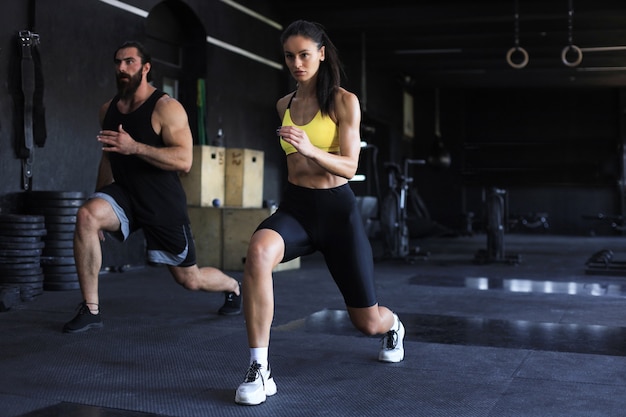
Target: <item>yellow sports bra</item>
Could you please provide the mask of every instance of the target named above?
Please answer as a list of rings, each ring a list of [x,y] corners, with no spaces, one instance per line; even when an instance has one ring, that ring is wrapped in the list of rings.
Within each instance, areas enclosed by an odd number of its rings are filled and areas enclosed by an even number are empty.
[[[323,116],[319,109],[312,121],[305,125],[300,126],[295,124],[291,119],[289,106],[292,102],[290,101],[283,118],[282,126],[296,126],[305,131],[309,139],[314,146],[322,150],[329,152],[337,152],[340,150],[337,126],[329,116]],[[287,155],[298,152],[293,146],[285,141],[280,137],[281,146]]]

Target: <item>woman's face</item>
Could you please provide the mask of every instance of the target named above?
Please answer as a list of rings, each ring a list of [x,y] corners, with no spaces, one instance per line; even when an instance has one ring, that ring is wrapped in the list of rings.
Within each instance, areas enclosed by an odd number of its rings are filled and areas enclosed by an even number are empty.
[[[318,48],[317,44],[309,38],[299,35],[295,35],[287,38],[283,45],[285,62],[295,80],[299,83],[310,80],[316,75],[320,65],[320,62],[324,60],[325,47]]]

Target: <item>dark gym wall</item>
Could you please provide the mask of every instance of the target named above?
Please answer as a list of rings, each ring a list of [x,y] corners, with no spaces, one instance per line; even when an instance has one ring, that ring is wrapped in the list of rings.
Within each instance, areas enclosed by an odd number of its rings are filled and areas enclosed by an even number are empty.
[[[0,212],[20,211],[21,181],[21,162],[15,155],[11,69],[16,59],[16,33],[29,27],[40,35],[48,138],[45,148],[35,148],[33,182],[34,190],[74,190],[88,193],[93,190],[100,153],[96,140],[98,107],[115,93],[112,53],[122,41],[134,38],[145,41],[149,12],[167,6],[184,29],[187,22],[200,30],[189,30],[191,36],[205,35],[282,65],[283,61],[278,38],[281,31],[219,0],[129,0],[121,2],[137,9],[123,10],[99,0],[4,0],[0,8],[0,76],[3,80],[0,104]],[[468,175],[468,144],[487,141],[496,144],[527,140],[546,145],[525,153],[512,150],[507,154],[530,170],[539,163],[557,168],[544,179],[528,172],[517,182],[497,172],[488,177],[509,190],[510,212],[548,211],[552,233],[579,234],[614,233],[607,225],[581,219],[583,214],[619,214],[623,208],[615,177],[615,163],[618,177],[623,118],[621,92],[614,88],[570,89],[474,89],[449,85],[440,89],[442,137],[452,156],[452,165],[446,171],[421,166],[414,171],[419,190],[434,220],[456,227],[467,210],[481,214],[481,188],[487,182]],[[284,158],[273,134],[279,122],[275,109],[275,99],[294,88],[288,73],[206,41],[192,66],[194,72],[203,72],[206,83],[206,129],[209,143],[219,138],[224,146],[259,149],[265,151],[264,200],[278,200],[284,177]],[[374,72],[369,69],[367,58],[362,55],[361,35],[355,32],[352,39],[335,40],[347,72],[346,86],[359,95],[364,106],[364,122],[377,128],[363,137],[378,148],[377,166],[383,193],[385,186],[383,163],[389,161],[401,162],[404,157],[426,158],[433,142],[435,86],[417,89],[407,85],[400,74]],[[414,95],[415,137],[407,141],[402,134],[402,91],[408,90]],[[271,0],[244,0],[238,3],[285,25]],[[497,164],[502,155],[489,151],[471,157]]]
[[[548,215],[549,233],[580,235],[621,233],[607,220],[593,220],[589,218],[596,215],[621,216],[625,214],[621,178],[623,174],[623,93],[619,87],[592,86],[525,88],[455,86],[453,79],[439,89],[440,127],[443,143],[450,153],[452,162],[448,170],[429,166],[413,166],[410,173],[433,219],[453,229],[465,229],[468,213],[474,213],[477,229],[485,210],[482,199],[485,187],[496,186],[507,190],[509,214],[515,218],[544,212]],[[362,54],[362,42],[367,42],[358,32],[335,41],[344,62],[347,75],[346,85],[359,95],[364,106],[363,123],[377,127],[375,134],[363,133],[368,142],[377,145],[379,179],[383,195],[386,188],[386,178],[382,165],[388,161],[401,163],[405,158],[427,159],[433,147],[435,124],[435,84],[427,88],[394,72],[377,73],[368,68],[368,58]],[[414,98],[414,139],[405,138],[402,132],[403,117],[402,91],[408,91]],[[358,192],[370,194],[368,187],[356,183],[353,188]],[[527,229],[521,231],[538,232],[544,231]]]
[[[99,129],[98,108],[116,93],[112,58],[114,50],[125,40],[136,39],[148,44],[146,29],[150,11],[157,6],[170,8],[182,25],[200,24],[205,33],[197,56],[184,56],[189,60],[184,68],[203,68],[206,81],[206,129],[210,144],[220,128],[224,133],[222,145],[265,150],[264,198],[277,200],[283,178],[279,149],[275,146],[275,131],[278,121],[274,105],[277,95],[285,92],[285,72],[206,41],[206,35],[274,62],[282,63],[278,40],[280,30],[217,0],[123,1],[136,9],[124,10],[99,0],[76,0],[38,1],[9,0],[2,2],[0,49],[0,75],[5,81],[0,88],[6,91],[0,98],[1,113],[0,118],[0,212],[22,212],[21,160],[16,158],[13,145],[13,102],[9,93],[9,85],[16,86],[10,78],[9,68],[19,62],[16,36],[19,30],[30,29],[39,34],[44,80],[44,103],[46,108],[47,140],[45,146],[34,150],[32,190],[67,190],[91,193],[94,188],[100,154],[96,136]],[[193,92],[187,87],[180,93],[187,96],[185,104],[195,103],[195,80],[191,81]],[[186,105],[194,132],[197,133],[195,108]],[[196,38],[180,40],[184,48],[197,39],[197,32],[190,32]],[[268,18],[275,19],[268,11]],[[200,64],[194,60],[206,60]]]
[[[145,29],[147,18],[97,0],[59,0],[54,2],[32,1],[35,12],[34,32],[39,34],[45,85],[44,97],[48,137],[45,147],[35,149],[33,190],[68,189],[87,192],[93,191],[100,152],[95,137],[99,128],[97,117],[99,107],[115,93],[114,70],[111,55],[123,40],[136,39],[146,42]],[[235,53],[205,42],[207,97],[207,132],[210,139],[217,136],[218,127],[224,131],[226,145],[230,147],[246,147],[264,150],[269,154],[269,168],[265,175],[265,195],[276,200],[280,173],[271,168],[277,153],[272,139],[277,119],[273,100],[282,89],[286,76],[284,72]],[[209,36],[242,48],[276,62],[282,62],[277,40],[280,31],[219,1],[191,1],[167,0],[171,7],[187,7],[194,12]],[[13,106],[8,93],[0,101],[2,108],[2,151],[0,158],[3,180],[0,186],[0,195],[22,192],[20,175],[21,163],[12,152],[12,120]],[[1,58],[6,80],[9,84],[7,69],[11,60],[18,59],[11,54],[18,30],[27,27],[27,1],[3,1],[2,50]],[[161,1],[126,1],[141,11],[149,12]],[[195,108],[187,111],[195,116]]]
[[[452,164],[449,170],[441,171],[425,168],[417,173],[417,183],[422,196],[429,206],[436,207],[430,212],[443,224],[452,224],[462,220],[463,214],[471,211],[479,218],[484,213],[482,194],[486,187],[496,186],[507,190],[510,216],[515,216],[541,212],[549,214],[550,233],[580,235],[617,233],[608,221],[595,221],[588,218],[599,214],[620,216],[622,208],[620,180],[621,176],[622,120],[620,88],[589,87],[581,88],[442,89],[440,98],[442,135],[443,141],[452,153]],[[427,130],[416,145],[416,153],[426,155],[432,142]],[[416,123],[432,127],[433,112],[426,109]],[[432,90],[422,90],[420,94],[426,97],[432,96]]]
[[[13,120],[13,102],[11,90],[14,86],[9,77],[13,70],[12,65],[16,64],[11,58],[17,51],[17,43],[16,36],[18,31],[27,28],[29,24],[29,10],[28,3],[20,0],[9,0],[2,3],[0,17],[0,70],[4,81],[0,85],[1,92],[0,97],[0,179],[0,209],[4,212],[11,212],[16,205],[15,196],[10,193],[20,190],[21,176],[21,162],[16,157],[13,142],[14,125]]]

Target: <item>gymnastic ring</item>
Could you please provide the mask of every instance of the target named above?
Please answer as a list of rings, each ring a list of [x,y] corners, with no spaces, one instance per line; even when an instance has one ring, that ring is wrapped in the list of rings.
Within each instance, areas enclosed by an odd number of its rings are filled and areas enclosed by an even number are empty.
[[[523,47],[515,46],[508,50],[506,57],[507,63],[512,67],[516,69],[520,69],[525,67],[529,61],[529,57],[527,52]],[[512,59],[512,55],[516,52],[520,52],[523,58],[520,63],[515,63]]]
[[[561,55],[562,61],[566,66],[573,67],[575,67],[579,65],[582,61],[583,56],[582,51],[580,48],[575,45],[569,45],[563,48]],[[574,51],[577,55],[577,59],[571,62],[567,60],[567,54],[570,50]]]

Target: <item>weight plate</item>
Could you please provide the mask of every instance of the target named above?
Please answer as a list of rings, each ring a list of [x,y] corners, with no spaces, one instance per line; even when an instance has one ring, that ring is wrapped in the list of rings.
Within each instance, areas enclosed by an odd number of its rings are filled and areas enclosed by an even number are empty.
[[[17,223],[15,222],[24,223],[43,223],[45,220],[43,216],[35,215],[8,214],[0,214],[0,223]]]
[[[48,249],[64,249],[73,248],[73,240],[62,240],[46,239],[45,242],[45,248]]]
[[[6,229],[0,230],[0,235],[6,236],[29,237],[40,236],[44,236],[48,233],[46,229],[38,229],[28,230],[12,229],[10,230]]]
[[[16,275],[12,275],[4,276],[0,279],[5,283],[31,283],[40,282],[44,281],[44,277],[43,273],[38,275],[22,275],[24,276]]]
[[[76,191],[30,191],[25,194],[27,199],[31,200],[42,199],[83,199],[86,197],[85,193]]]
[[[74,232],[50,232],[44,239],[46,242],[52,240],[60,240],[73,241],[74,236]]]
[[[76,274],[44,274],[44,281],[47,282],[67,282],[78,281],[78,275]]]
[[[43,279],[41,282],[35,283],[26,283],[20,284],[20,297],[22,301],[31,301],[35,297],[43,294],[44,284]]]
[[[42,241],[41,237],[37,236],[5,236],[1,234],[0,235],[0,242],[5,243],[33,243],[42,242]]]
[[[22,257],[8,257],[0,256],[0,264],[11,264],[11,265],[15,264],[36,263],[40,261],[40,257],[38,256]]]
[[[61,207],[62,208],[56,207],[32,207],[28,210],[33,213],[41,214],[47,217],[50,216],[72,216],[76,214],[79,208],[77,207],[71,207],[67,208]]]
[[[37,262],[25,263],[0,263],[0,274],[1,276],[4,272],[18,270],[22,270],[35,269],[40,267],[39,257]]]
[[[59,208],[76,207],[80,207],[84,203],[85,199],[32,199],[29,203],[29,207],[43,207],[50,208],[55,207]]]
[[[75,215],[73,216],[46,216],[45,221],[46,225],[51,224],[75,224],[76,222],[76,217]]]
[[[41,256],[42,252],[42,249],[31,249],[27,250],[9,249],[0,249],[0,258],[5,257],[24,257]]]
[[[77,290],[81,288],[78,282],[46,282],[44,279],[43,286],[44,290],[49,291],[72,290]]]
[[[75,265],[44,265],[43,267],[44,275],[53,274],[60,274],[71,273],[69,274],[77,273],[77,270]]]
[[[0,234],[5,230],[27,230],[46,229],[45,223],[43,222],[32,223],[26,222],[17,222],[13,223],[0,223]]]
[[[75,265],[75,262],[74,257],[52,257],[42,256],[39,262],[43,265]]]
[[[43,250],[43,256],[58,257],[73,257],[74,253],[73,249],[49,248],[47,248]]]
[[[22,269],[14,269],[6,271],[2,271],[1,277],[2,276],[8,275],[17,276],[36,275],[43,274],[43,268],[39,267],[38,268]]]
[[[0,312],[6,311],[11,309],[17,305],[21,302],[20,295],[20,290],[18,285],[12,284],[4,284],[0,283]]]
[[[6,242],[0,241],[0,250],[5,249],[17,250],[26,249],[26,250],[31,249],[42,249],[47,244],[43,241],[35,242],[29,242],[25,243],[15,242]]]
[[[75,228],[76,228],[75,223],[68,224],[56,223],[47,223],[46,226],[48,233],[55,232],[74,232]]]

